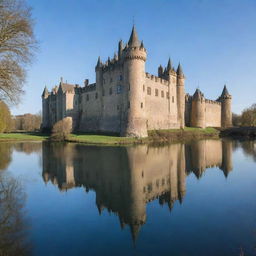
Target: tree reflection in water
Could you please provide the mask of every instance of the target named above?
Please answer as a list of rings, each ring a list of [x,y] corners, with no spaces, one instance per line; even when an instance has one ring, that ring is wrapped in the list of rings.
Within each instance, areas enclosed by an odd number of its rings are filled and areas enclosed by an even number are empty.
[[[28,226],[25,221],[24,217],[24,213],[25,193],[20,182],[6,173],[1,173],[0,176],[0,256],[25,255],[30,255],[30,247],[27,240],[27,230]]]

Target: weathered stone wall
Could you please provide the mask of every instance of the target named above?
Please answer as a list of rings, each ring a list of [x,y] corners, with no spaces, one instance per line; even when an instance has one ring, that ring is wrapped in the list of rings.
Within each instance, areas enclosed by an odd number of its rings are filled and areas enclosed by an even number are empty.
[[[147,123],[148,130],[178,128],[177,117],[177,99],[176,84],[172,83],[158,77],[151,75],[147,73],[146,75],[145,86],[143,86],[143,90],[146,98],[145,103],[145,107]]]
[[[221,103],[219,102],[208,100],[206,100],[205,105],[205,126],[208,127],[221,127]]]

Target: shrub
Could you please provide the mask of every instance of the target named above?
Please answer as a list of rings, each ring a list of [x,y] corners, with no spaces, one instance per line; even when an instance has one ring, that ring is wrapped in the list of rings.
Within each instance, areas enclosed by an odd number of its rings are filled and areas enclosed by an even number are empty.
[[[71,117],[67,117],[62,120],[58,121],[53,127],[51,137],[52,140],[61,141],[63,141],[67,139],[72,130],[72,121]]]

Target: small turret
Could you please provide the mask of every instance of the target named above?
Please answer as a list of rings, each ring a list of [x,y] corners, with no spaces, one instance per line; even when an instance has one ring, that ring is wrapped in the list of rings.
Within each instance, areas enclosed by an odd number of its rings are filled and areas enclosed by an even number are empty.
[[[118,58],[120,61],[122,54],[123,48],[123,44],[122,40],[120,40],[118,46]]]
[[[42,98],[46,99],[47,97],[48,99],[49,93],[47,88],[46,85],[42,94]]]
[[[179,77],[184,77],[184,75],[180,62],[179,64],[176,72]]]
[[[225,84],[221,95],[218,100],[219,101],[221,102],[221,127],[224,128],[231,127],[232,125],[232,118],[231,105],[232,97],[229,93]]]
[[[205,99],[203,93],[198,89],[197,88],[192,98],[192,102],[191,119],[191,126],[194,127],[205,128]]]
[[[102,63],[99,55],[98,59],[95,69],[96,70],[102,67]]]
[[[171,71],[172,67],[171,61],[169,57],[167,67],[167,72]]]
[[[158,68],[158,77],[162,77],[163,73],[163,68],[161,64]]]

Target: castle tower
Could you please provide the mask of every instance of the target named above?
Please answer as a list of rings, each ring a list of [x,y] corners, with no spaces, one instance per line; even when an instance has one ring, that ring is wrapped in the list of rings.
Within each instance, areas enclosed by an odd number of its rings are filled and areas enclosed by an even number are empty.
[[[95,67],[96,79],[96,85],[99,89],[100,98],[99,96],[100,102],[100,117],[99,126],[99,130],[102,130],[103,114],[103,104],[104,106],[103,97],[104,93],[103,92],[104,88],[103,87],[103,65],[99,56],[98,59],[97,63]]]
[[[147,137],[147,129],[145,113],[145,96],[143,90],[143,86],[145,83],[145,63],[147,55],[146,50],[143,45],[139,40],[134,25],[132,31],[128,44],[124,50],[124,84],[125,86],[123,96],[124,94],[123,105],[124,103],[123,110],[124,108],[121,124],[121,136]]]
[[[178,121],[180,125],[180,128],[184,128],[185,126],[185,95],[184,84],[185,78],[181,65],[179,64],[176,72],[177,74],[177,107],[178,117]]]
[[[200,90],[198,89],[197,89],[194,94],[192,98],[192,102],[191,119],[191,126],[194,127],[205,128],[205,100],[204,96]]]
[[[42,129],[46,129],[49,128],[49,99],[48,101],[49,93],[47,87],[45,86],[44,90],[41,97],[42,97],[42,113],[43,111],[42,116],[43,117],[42,124]]]
[[[220,99],[221,105],[221,127],[224,128],[231,127],[232,125],[232,118],[231,105],[232,97],[228,92],[228,91],[225,84],[221,95],[219,101]]]

